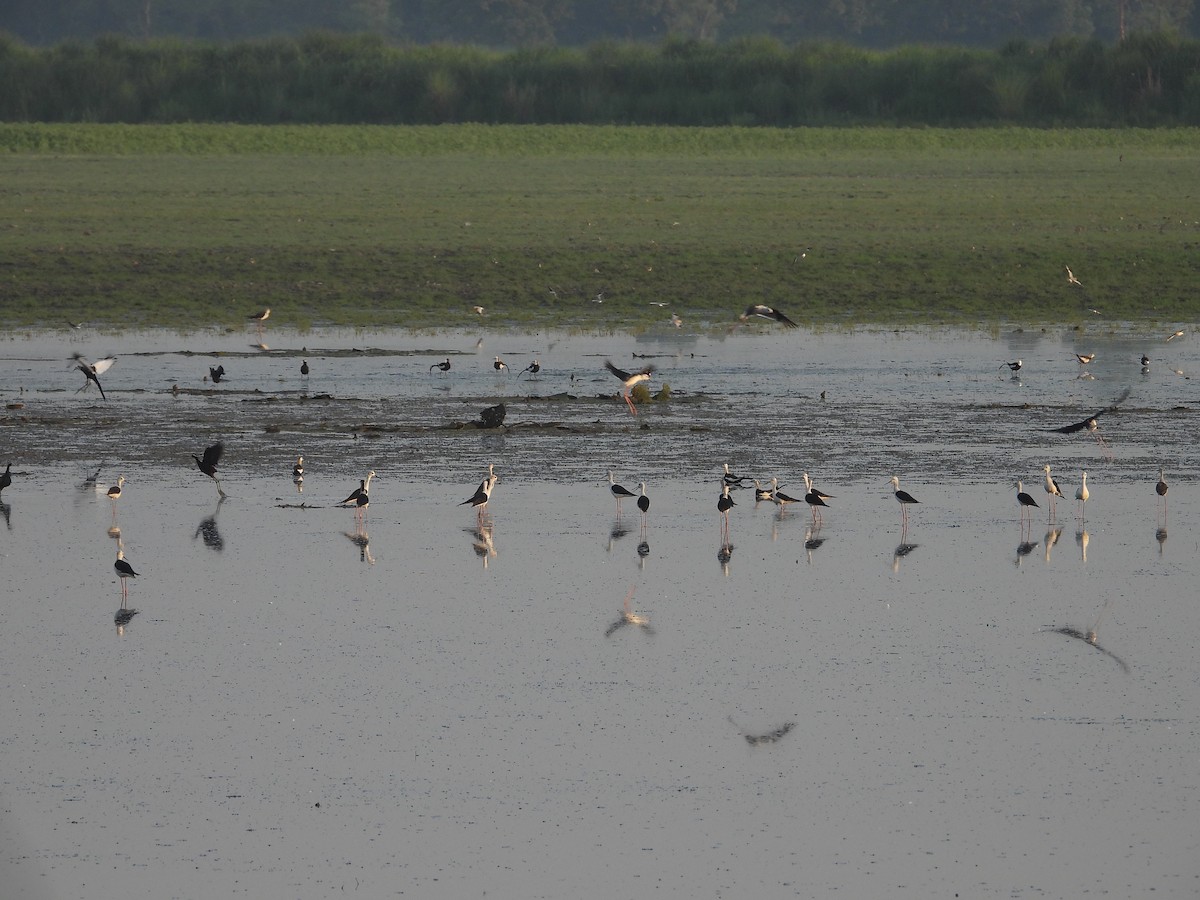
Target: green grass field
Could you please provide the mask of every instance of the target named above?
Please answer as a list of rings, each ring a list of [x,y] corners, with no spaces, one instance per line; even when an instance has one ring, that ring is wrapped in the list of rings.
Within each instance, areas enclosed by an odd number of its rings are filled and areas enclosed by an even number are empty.
[[[446,126],[426,128],[0,125],[0,223],[5,235],[0,298],[8,327],[73,321],[171,327],[242,323],[247,312],[270,305],[279,324],[399,325],[419,328],[472,323],[474,304],[485,307],[492,326],[645,327],[677,311],[690,323],[727,321],[752,301],[777,305],[802,322],[1079,322],[1103,317],[1173,321],[1194,319],[1200,309],[1200,130],[1071,131],[894,129],[800,130]],[[1070,265],[1084,286],[1069,286],[1063,266]]]

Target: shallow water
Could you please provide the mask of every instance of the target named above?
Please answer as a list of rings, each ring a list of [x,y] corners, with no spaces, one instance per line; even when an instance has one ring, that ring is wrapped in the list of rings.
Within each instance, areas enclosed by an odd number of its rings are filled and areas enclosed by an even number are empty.
[[[267,331],[271,352],[251,350],[247,334],[17,335],[0,342],[0,391],[9,403],[0,433],[0,461],[14,460],[0,543],[10,602],[0,667],[7,703],[1,787],[4,879],[30,897],[389,896],[1020,896],[1194,896],[1200,887],[1196,848],[1198,624],[1192,345],[1115,332],[775,331],[754,329],[699,334],[601,335],[447,334]],[[805,508],[777,509],[737,490],[725,560],[716,501],[721,464],[799,491],[806,468],[834,498],[818,531]],[[633,368],[654,361],[674,398],[629,415],[601,361]],[[1048,527],[1040,467],[1049,462],[1070,498],[1084,468],[1092,492],[1083,526],[1066,498]],[[103,380],[107,403],[64,360],[72,352],[121,357]],[[653,502],[643,531],[632,501],[616,516],[607,470],[631,488],[644,479]],[[215,439],[225,440],[224,502],[189,458]],[[128,585],[133,618],[117,629],[120,587],[110,566],[119,542],[140,576]],[[1129,386],[1129,398],[1099,420],[1108,451],[1089,435],[1047,433],[1109,404]],[[363,527],[336,505],[369,469],[378,471]],[[501,477],[484,524],[464,505],[490,462]],[[1012,494],[1019,476],[1041,505],[1026,532]],[[888,476],[921,499],[903,533]],[[499,400],[509,409],[504,432],[464,426]],[[545,368],[537,380],[494,374],[497,353],[517,372],[536,356]],[[126,474],[125,495],[115,504],[82,480],[99,466],[101,489]],[[1165,523],[1152,487],[1161,464],[1172,486]],[[300,494],[287,474],[301,452],[308,471]],[[219,360],[230,377],[214,387],[200,379]],[[1084,379],[1071,351],[1098,352]],[[999,363],[1020,356],[1026,365],[1017,381]],[[450,373],[427,371],[449,355]]]

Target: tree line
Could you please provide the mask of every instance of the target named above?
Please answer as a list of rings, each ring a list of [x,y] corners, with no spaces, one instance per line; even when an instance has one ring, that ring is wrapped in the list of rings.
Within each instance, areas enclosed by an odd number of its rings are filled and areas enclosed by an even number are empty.
[[[372,34],[390,41],[420,44],[447,42],[509,49],[539,45],[582,46],[600,41],[660,41],[669,36],[708,41],[767,35],[790,45],[800,41],[835,40],[879,48],[918,42],[993,47],[1011,39],[1046,41],[1058,36],[1119,40],[1136,31],[1167,31],[1200,38],[1200,26],[1194,0],[805,0],[437,0],[6,0],[0,6],[0,29],[26,42],[43,46],[69,39],[91,39],[105,33],[136,38],[177,37],[221,42],[302,34],[314,30]]]
[[[1040,44],[1015,39],[994,50],[909,46],[880,52],[827,41],[789,46],[766,37],[717,43],[671,37],[657,44],[602,42],[581,49],[538,47],[503,52],[459,45],[395,46],[376,36],[315,32],[297,37],[227,43],[109,37],[37,48],[0,36],[0,121],[164,123],[183,122],[393,124],[488,123],[796,126],[877,123],[944,125],[1151,126],[1200,124],[1200,42],[1165,33],[1135,34],[1111,46],[1096,39],[1059,38]]]

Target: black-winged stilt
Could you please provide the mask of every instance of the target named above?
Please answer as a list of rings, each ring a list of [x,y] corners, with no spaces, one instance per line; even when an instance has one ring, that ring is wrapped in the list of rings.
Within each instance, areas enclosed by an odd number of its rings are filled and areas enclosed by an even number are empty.
[[[72,356],[77,368],[85,375],[85,383],[76,393],[85,390],[91,383],[95,383],[101,394],[106,401],[106,396],[98,378],[99,374],[103,374],[116,362],[116,357],[106,357],[92,363],[77,353]]]
[[[509,368],[507,364],[497,355],[494,359],[493,367],[495,371],[500,372],[502,371],[507,372]]]
[[[204,449],[203,457],[192,456],[201,472],[214,480],[220,497],[225,496],[220,484],[220,480],[217,475],[217,469],[224,452],[223,442],[218,442]]]
[[[303,360],[300,372],[302,376],[309,376],[310,372],[310,367],[307,360]]]
[[[636,372],[628,372],[618,368],[609,360],[604,361],[605,368],[622,382],[624,390],[622,395],[628,406],[631,414],[637,415],[637,410],[631,399],[631,391],[639,383],[648,381],[656,368],[651,364]]]
[[[304,477],[303,456],[299,455],[292,469],[292,480],[297,482],[302,481]]]
[[[447,358],[442,362],[432,364],[429,368],[430,373],[436,369],[442,372],[448,372],[451,368],[451,363],[449,358]]]
[[[758,317],[772,320],[788,328],[798,328],[797,324],[780,311],[763,304],[755,304],[748,307],[740,317],[743,322],[753,317]]]
[[[1022,481],[1018,479],[1016,499],[1019,505],[1022,523],[1023,525],[1027,515],[1031,518],[1031,509],[1039,507],[1035,500],[1031,495],[1024,491]]]
[[[474,494],[466,500],[458,505],[470,505],[478,510],[480,516],[482,516],[498,479],[494,472],[494,464],[488,464],[488,476],[484,478]]]
[[[1006,366],[1014,373],[1018,372],[1023,367],[1023,362],[1020,358],[1014,361],[1002,363],[1000,368],[1004,368]]]
[[[138,575],[129,562],[125,560],[123,550],[119,549],[114,564],[114,568],[121,582],[122,594],[123,600],[128,598],[128,589],[126,579],[132,577],[136,578]]]
[[[539,373],[541,369],[541,366],[539,360],[535,358],[527,367],[520,372],[518,376],[519,378],[527,372],[531,375],[531,378]]]
[[[729,509],[736,505],[729,493],[730,489],[728,484],[722,484],[722,493],[717,503],[717,507],[723,518],[722,536],[723,542],[723,547],[728,545],[729,527],[729,519],[728,517]]]
[[[732,474],[728,463],[723,464],[724,471],[723,478],[723,482],[733,487],[741,487],[747,479],[747,476],[739,476]]]
[[[616,502],[617,513],[619,514],[621,509],[621,500],[626,497],[631,497],[636,495],[634,493],[623,486],[615,482],[615,476],[613,472],[609,471],[609,475],[610,491]]]
[[[1090,492],[1087,486],[1087,471],[1081,472],[1081,482],[1075,494],[1075,498],[1079,503],[1079,516],[1082,522],[1085,520],[1085,507],[1086,503],[1090,497]]]
[[[1097,353],[1093,352],[1088,354],[1083,354],[1075,353],[1074,356],[1081,365],[1085,365],[1090,364],[1094,359]]]
[[[11,469],[11,463],[8,463],[3,474],[0,474],[0,493],[2,493],[4,489],[10,486],[12,482]]]
[[[1055,514],[1056,498],[1064,497],[1057,483],[1051,475],[1051,466],[1047,463],[1044,467],[1044,481],[1043,486],[1045,491],[1049,496],[1050,501],[1048,515],[1048,522],[1053,520]]]
[[[901,517],[902,526],[906,527],[908,520],[908,505],[920,503],[911,494],[903,490],[899,486],[899,476],[893,475],[890,480],[890,482],[894,490],[894,495],[901,507],[902,519]]]

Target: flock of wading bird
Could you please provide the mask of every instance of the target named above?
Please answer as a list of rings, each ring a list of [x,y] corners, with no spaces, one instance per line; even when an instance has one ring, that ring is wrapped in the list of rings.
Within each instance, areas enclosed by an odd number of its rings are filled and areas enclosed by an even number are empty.
[[[772,502],[782,511],[791,504],[802,502],[809,506],[813,524],[810,540],[822,525],[822,511],[835,497],[816,488],[807,472],[803,473],[805,491],[799,498],[782,491],[775,476],[767,488],[757,479],[733,474],[725,463],[716,507],[721,517],[721,549],[717,556],[727,564],[733,548],[729,541],[729,511],[737,504],[730,490],[754,486],[755,502]],[[127,579],[139,576],[125,556],[115,523],[115,503],[121,497],[126,479],[122,474],[107,493],[114,510],[114,530],[118,536],[118,550],[114,568],[121,584],[122,606],[116,617],[119,629],[137,612],[127,609]],[[379,476],[372,469],[339,505],[354,509],[357,535],[366,557],[365,522],[371,480]],[[1099,418],[1129,397],[1128,387],[1113,403],[1076,422],[1050,431],[1067,434],[1085,431],[1094,438],[1109,461],[1113,457],[1099,430]],[[606,359],[603,366],[622,383],[621,395],[632,415],[638,414],[632,395],[635,387],[649,381],[656,369],[652,364],[635,371],[622,370]],[[476,508],[481,532],[486,538],[486,509],[499,478],[491,464],[475,492],[460,504]],[[92,362],[74,353],[72,363],[86,378],[80,392],[95,384],[103,399],[107,399],[99,379],[114,363],[117,357],[106,357]],[[221,501],[226,497],[216,471],[224,453],[224,443],[218,442],[206,448],[201,456],[192,455],[199,471],[214,480]],[[637,494],[617,483],[613,472],[609,472],[609,485],[620,515],[622,498],[634,497],[641,514],[643,532],[651,502],[642,481]],[[761,304],[749,305],[739,318],[741,322],[760,317],[791,329],[799,326],[780,310]],[[900,508],[902,541],[909,523],[909,507],[921,502],[900,486],[899,476],[892,475],[889,482]],[[1057,499],[1066,498],[1048,463],[1043,468],[1043,488],[1048,501],[1048,523],[1055,520]],[[1032,510],[1040,506],[1019,478],[1016,482],[1016,498],[1023,530],[1032,526]],[[1085,521],[1086,504],[1090,497],[1086,471],[1081,471],[1079,484],[1074,493],[1081,527]],[[1154,488],[1158,499],[1161,527],[1165,529],[1167,484],[1161,467]],[[270,307],[246,317],[255,323],[261,343],[263,323],[270,317]],[[290,474],[301,492],[304,477],[303,456],[299,456]],[[0,494],[12,484],[11,462],[0,477]],[[1024,366],[1023,359],[1001,363],[1016,378]],[[210,367],[208,378],[218,384],[225,375],[224,366]],[[537,358],[518,374],[536,376],[542,368]],[[1086,367],[1097,357],[1095,353],[1073,354],[1080,365]],[[429,371],[449,372],[451,365],[449,358],[430,366]],[[497,355],[492,366],[498,372],[509,372],[507,364]],[[1066,267],[1068,284],[1083,287],[1070,268]],[[1142,374],[1149,372],[1150,357],[1144,353],[1140,359]],[[310,366],[304,359],[300,371],[303,377],[309,376]],[[1164,339],[1169,342],[1185,334],[1177,330]],[[1080,377],[1090,377],[1084,368]]]

